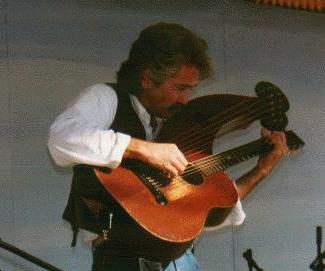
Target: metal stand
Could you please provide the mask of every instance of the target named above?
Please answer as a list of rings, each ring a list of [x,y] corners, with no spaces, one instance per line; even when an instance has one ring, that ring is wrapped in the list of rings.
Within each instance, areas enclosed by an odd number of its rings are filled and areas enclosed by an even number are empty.
[[[259,267],[255,261],[253,260],[252,255],[252,251],[253,250],[249,249],[247,251],[243,253],[243,257],[247,260],[249,271],[253,271],[253,267],[256,271],[264,271],[263,269]]]
[[[52,271],[62,271],[62,270],[55,267],[56,266],[51,265],[40,259],[35,257],[28,253],[20,249],[1,240],[1,237],[0,240],[0,247],[9,251],[31,262],[47,270]]]
[[[322,228],[321,226],[317,226],[316,229],[316,236],[317,252],[317,256],[315,260],[310,264],[310,269],[312,269],[314,271],[323,271],[325,270],[325,266],[323,262],[323,261],[325,258],[325,251],[323,252],[321,252],[322,236]]]

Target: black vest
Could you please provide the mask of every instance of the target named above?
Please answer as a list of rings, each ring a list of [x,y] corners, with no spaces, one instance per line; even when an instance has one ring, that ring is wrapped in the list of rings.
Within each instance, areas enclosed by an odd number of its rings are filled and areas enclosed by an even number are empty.
[[[71,188],[68,202],[63,214],[63,218],[71,224],[74,235],[73,236],[72,246],[75,246],[76,242],[77,233],[80,228],[99,234],[101,234],[103,229],[108,228],[109,218],[109,213],[114,212],[114,220],[120,220],[125,222],[130,219],[124,211],[111,197],[102,186],[96,178],[93,171],[93,167],[86,165],[78,165],[73,168],[73,175]],[[108,84],[114,88],[118,98],[118,104],[116,114],[113,122],[110,128],[117,132],[121,132],[140,139],[145,139],[145,130],[139,118],[134,110],[128,93],[118,91],[115,84]],[[108,168],[99,168],[102,170],[107,171],[111,170]]]

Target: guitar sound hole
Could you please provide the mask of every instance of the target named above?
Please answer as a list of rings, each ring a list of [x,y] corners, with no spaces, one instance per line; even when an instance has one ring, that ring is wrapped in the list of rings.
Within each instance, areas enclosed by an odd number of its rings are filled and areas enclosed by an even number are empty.
[[[204,179],[203,173],[202,173],[198,167],[192,164],[189,164],[184,172],[183,171],[182,177],[185,181],[193,185],[199,185],[203,183]]]

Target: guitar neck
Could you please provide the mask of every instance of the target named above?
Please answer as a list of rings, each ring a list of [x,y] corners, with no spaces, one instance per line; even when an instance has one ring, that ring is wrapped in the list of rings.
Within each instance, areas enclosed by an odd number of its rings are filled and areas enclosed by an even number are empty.
[[[218,172],[223,171],[230,167],[239,163],[250,159],[259,155],[265,154],[269,152],[273,149],[273,146],[267,143],[263,139],[259,139],[249,143],[235,148],[221,153],[212,155],[197,161],[193,163],[199,167],[203,175],[207,176]],[[287,144],[290,151],[296,150],[302,147],[305,143],[292,131],[285,132],[287,140]]]

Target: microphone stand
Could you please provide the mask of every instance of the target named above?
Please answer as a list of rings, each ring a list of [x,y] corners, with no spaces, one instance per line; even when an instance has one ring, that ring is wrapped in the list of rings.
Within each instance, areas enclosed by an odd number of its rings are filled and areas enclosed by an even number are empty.
[[[259,267],[255,261],[253,260],[252,255],[252,251],[253,250],[249,249],[247,251],[243,253],[243,257],[247,260],[249,271],[253,271],[253,267],[256,271],[264,271],[263,269]]]
[[[49,264],[42,260],[33,256],[30,254],[20,249],[1,240],[1,237],[0,240],[0,247],[9,251],[31,262],[47,270],[52,271],[62,271],[54,266]]]
[[[312,269],[314,271],[324,271],[325,269],[325,264],[323,263],[323,259],[325,259],[325,251],[323,252],[321,252],[322,236],[322,228],[321,226],[317,226],[316,229],[316,236],[317,252],[317,256],[315,260],[310,264],[310,269]]]

